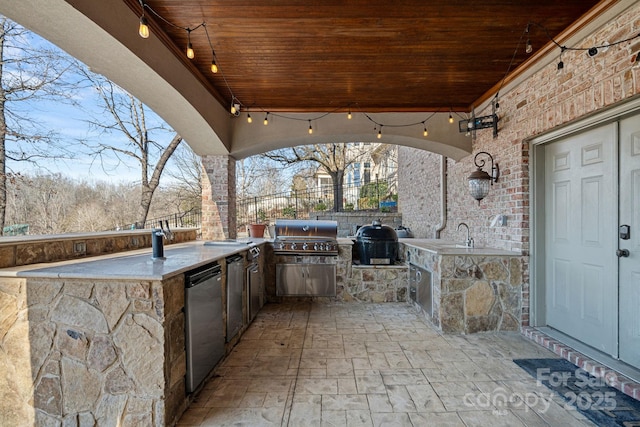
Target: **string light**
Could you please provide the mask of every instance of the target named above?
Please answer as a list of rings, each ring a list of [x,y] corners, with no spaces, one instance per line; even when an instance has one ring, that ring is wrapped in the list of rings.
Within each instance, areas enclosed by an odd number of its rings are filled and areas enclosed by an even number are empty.
[[[526,43],[525,52],[528,54],[532,53],[533,49],[532,45],[529,39],[528,39]]]
[[[186,51],[186,54],[187,58],[192,59],[194,59],[195,55],[192,44],[190,40],[190,34],[192,30],[187,28],[188,40]]]
[[[551,42],[561,49],[560,57],[557,66],[559,71],[565,68],[562,59],[562,54],[566,50],[585,51],[591,57],[606,51],[609,47],[624,43],[640,37],[640,34],[611,43],[606,43],[600,46],[593,46],[584,48],[568,47],[560,44],[550,36],[548,31],[543,25],[533,22],[529,22],[521,36],[508,68],[495,95],[494,111],[499,111],[498,95],[504,84],[514,62],[519,47],[526,35],[525,52],[528,54],[532,53],[533,49],[530,37],[530,25],[536,25],[542,28]],[[188,39],[186,54],[189,59],[195,59],[195,53],[190,38],[190,33],[202,27],[204,28],[212,55],[210,71],[215,74],[219,72],[214,49],[205,22],[192,28],[179,26],[167,20],[150,7],[144,3],[144,0],[138,0],[142,9],[138,30],[140,37],[147,39],[150,35],[148,21],[145,14],[146,10],[171,27],[187,31]],[[224,82],[232,97],[232,104],[230,110],[234,115],[239,112],[239,108],[242,104],[235,97],[223,74]],[[428,119],[420,122],[400,125],[387,125],[394,127],[408,127],[423,124],[423,137],[428,135],[426,123]],[[377,125],[374,130],[378,130],[377,137],[382,138],[382,124],[378,123],[367,114],[363,113],[366,118]],[[331,113],[326,113],[309,120],[309,134],[313,131],[311,120],[317,120]],[[632,61],[640,64],[640,52],[632,57]],[[454,119],[451,108],[448,120],[453,125]],[[268,117],[270,113],[266,112],[263,124],[268,126]],[[347,119],[352,120],[352,110],[348,107]],[[291,120],[302,120],[298,118],[276,115]],[[252,124],[252,117],[248,113],[247,122]],[[439,112],[434,112],[429,118],[434,115]],[[235,99],[239,102],[234,103]]]
[[[565,49],[566,48],[562,47],[561,50],[559,61],[557,65],[557,70],[560,71],[564,69],[564,63],[562,59],[562,54],[564,53]]]
[[[145,39],[149,38],[150,34],[148,23],[147,19],[145,15],[145,5],[143,0],[140,0],[140,4],[142,9],[142,14],[140,18],[139,25],[138,33],[141,38]]]
[[[145,39],[149,38],[150,34],[149,28],[148,26],[148,22],[144,14],[140,17],[140,21],[138,33],[140,37]]]

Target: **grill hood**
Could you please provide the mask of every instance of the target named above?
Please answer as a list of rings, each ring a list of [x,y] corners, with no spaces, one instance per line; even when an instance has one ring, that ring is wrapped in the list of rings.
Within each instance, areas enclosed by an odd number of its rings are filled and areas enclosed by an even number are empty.
[[[331,239],[335,240],[337,237],[337,221],[327,220],[299,220],[277,219],[275,223],[275,239],[304,238],[318,238]]]

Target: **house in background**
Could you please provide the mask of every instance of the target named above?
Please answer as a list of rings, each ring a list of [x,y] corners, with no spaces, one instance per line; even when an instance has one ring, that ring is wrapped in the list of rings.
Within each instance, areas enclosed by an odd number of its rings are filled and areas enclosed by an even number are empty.
[[[359,207],[360,191],[363,186],[381,184],[381,190],[377,196],[378,201],[387,199],[392,195],[397,195],[397,160],[398,146],[380,143],[351,143],[346,146],[348,147],[347,156],[354,159],[347,167],[344,174],[343,189],[344,198],[343,205],[348,209],[363,209],[378,208],[375,206]],[[314,176],[315,186],[321,198],[333,198],[332,188],[333,182],[331,176],[320,166]]]

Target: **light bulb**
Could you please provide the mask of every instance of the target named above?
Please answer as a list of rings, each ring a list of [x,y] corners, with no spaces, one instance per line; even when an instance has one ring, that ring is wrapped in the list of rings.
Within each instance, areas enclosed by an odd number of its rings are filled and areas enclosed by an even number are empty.
[[[309,134],[313,134],[313,129],[310,123],[308,131]]]
[[[528,55],[529,54],[531,53],[533,49],[530,40],[527,40],[526,45],[525,51]]]
[[[381,139],[382,138],[382,134],[380,129],[377,136],[378,139]]]
[[[148,21],[144,15],[140,17],[139,33],[140,37],[146,39],[148,38],[150,34],[148,25]]]
[[[214,74],[218,73],[218,67],[214,59],[211,64],[211,70]]]
[[[195,56],[191,41],[187,44],[186,55],[189,59],[193,59]]]
[[[248,113],[247,120],[248,123],[252,123],[252,118],[250,114],[251,113]]]
[[[230,110],[231,114],[235,115],[237,111],[237,109],[235,105],[236,104],[232,104]]]
[[[451,114],[450,113],[448,120],[450,124],[453,124],[454,122],[454,120]]]
[[[266,127],[268,124],[268,113],[267,113],[263,122],[263,123]]]
[[[428,132],[426,128],[427,127],[424,127],[423,136],[426,137],[428,136]]]
[[[349,121],[350,120],[352,119],[352,115],[350,110],[349,109],[347,117]]]

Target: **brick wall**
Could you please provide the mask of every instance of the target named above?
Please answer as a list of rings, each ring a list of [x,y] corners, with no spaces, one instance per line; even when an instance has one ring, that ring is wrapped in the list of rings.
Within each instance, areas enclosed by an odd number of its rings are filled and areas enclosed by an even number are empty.
[[[403,215],[403,226],[410,228],[416,238],[433,238],[436,227],[440,221],[440,203],[441,185],[440,181],[441,155],[408,147],[400,147],[398,155],[399,169],[398,177],[399,197],[399,210]]]
[[[479,204],[468,194],[466,177],[474,170],[473,156],[469,156],[458,162],[448,161],[448,224],[441,237],[455,239],[462,237],[454,229],[461,220],[470,224],[477,242],[505,249],[528,251],[529,239],[529,177],[528,170],[529,156],[527,139],[631,97],[640,93],[640,64],[633,61],[640,48],[640,39],[614,47],[591,58],[583,51],[567,51],[563,54],[564,70],[559,73],[554,61],[510,92],[500,94],[500,112],[499,137],[494,139],[490,129],[478,131],[473,147],[474,154],[480,151],[489,151],[500,166],[501,176],[498,183],[494,184],[488,196]],[[432,237],[432,228],[439,220],[439,155],[400,146],[399,159],[399,206],[404,222],[420,237]],[[614,41],[636,36],[640,30],[640,4],[636,4],[575,47],[587,47],[599,44],[604,40]],[[490,221],[497,214],[508,214],[508,226],[489,228]],[[482,115],[491,113],[485,110],[476,114]]]
[[[468,223],[476,243],[509,250],[523,250],[525,265],[523,272],[523,324],[528,324],[529,290],[528,260],[530,237],[529,200],[529,146],[527,140],[535,136],[640,94],[640,64],[634,61],[640,49],[640,38],[611,48],[591,58],[583,51],[567,51],[563,54],[564,70],[558,71],[556,62],[550,64],[509,92],[500,94],[499,135],[495,140],[490,129],[478,131],[473,146],[473,155],[482,150],[490,152],[500,167],[501,177],[491,189],[489,195],[478,204],[468,193],[466,177],[475,169],[471,155],[458,162],[448,161],[447,192],[447,226],[442,234],[442,238],[461,241],[463,232],[456,232],[458,222]],[[405,225],[411,227],[418,237],[432,237],[432,228],[439,220],[439,200],[437,156],[402,146],[399,151],[399,206]],[[612,42],[636,36],[640,30],[640,4],[639,2],[574,47],[588,47],[601,44],[605,40]],[[503,227],[490,227],[491,219],[498,214],[507,214],[507,225]],[[477,111],[476,115],[487,115],[490,111]]]
[[[202,156],[202,163],[204,171],[202,177],[202,240],[221,240],[237,237],[236,223],[235,164],[236,160],[228,156]]]

